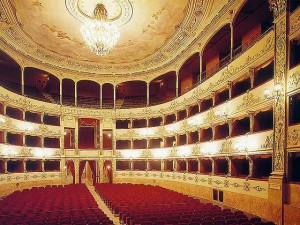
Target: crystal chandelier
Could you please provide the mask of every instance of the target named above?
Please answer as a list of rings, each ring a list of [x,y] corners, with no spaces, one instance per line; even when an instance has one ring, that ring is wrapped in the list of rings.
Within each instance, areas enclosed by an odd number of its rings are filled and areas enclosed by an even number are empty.
[[[91,51],[95,53],[96,55],[103,56],[109,53],[115,46],[120,36],[119,28],[113,23],[108,21],[107,10],[103,4],[97,4],[94,10],[93,17],[86,22],[81,28],[81,32],[84,40]]]

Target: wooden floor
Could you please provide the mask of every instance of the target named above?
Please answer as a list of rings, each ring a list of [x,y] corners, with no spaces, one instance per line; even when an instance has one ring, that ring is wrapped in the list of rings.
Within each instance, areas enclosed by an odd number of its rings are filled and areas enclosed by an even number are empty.
[[[95,187],[89,184],[87,182],[86,185],[97,203],[99,208],[113,221],[115,225],[120,225],[119,220],[119,218],[114,216],[106,205],[102,200],[98,194],[96,192],[94,188]]]

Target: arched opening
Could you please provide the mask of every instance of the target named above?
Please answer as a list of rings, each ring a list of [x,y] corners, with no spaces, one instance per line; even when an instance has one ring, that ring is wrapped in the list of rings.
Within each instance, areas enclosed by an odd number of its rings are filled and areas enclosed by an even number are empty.
[[[193,88],[200,80],[200,60],[199,53],[196,53],[190,57],[181,67],[179,71],[179,95],[181,95],[187,92]]]
[[[29,68],[25,68],[24,73],[24,91],[25,95],[31,98],[56,104],[60,104],[60,82],[58,78],[50,73],[43,70],[27,67]]]
[[[0,51],[0,85],[5,88],[11,91],[16,93],[21,94],[21,69],[17,62],[5,53],[2,51]]]
[[[199,165],[198,160],[194,159],[188,159],[188,173],[198,173],[199,171]]]
[[[231,25],[227,24],[218,30],[218,31],[214,36],[210,38],[203,51],[202,62],[202,70],[203,72],[201,76],[203,80],[207,79],[213,75],[221,69],[226,65],[227,65],[230,60],[231,42],[230,38],[231,32],[230,26]]]
[[[231,137],[239,136],[240,135],[244,135],[250,132],[250,118],[248,116],[241,118],[237,118],[232,124],[232,128]]]
[[[251,81],[250,77],[243,77],[243,78],[233,81],[232,85],[231,94],[231,98],[234,98],[245,93],[249,90],[251,89]]]
[[[62,82],[62,104],[64,105],[71,106],[75,106],[75,82],[73,80],[69,79],[63,79]]]
[[[149,104],[151,105],[155,105],[172,100],[176,97],[176,72],[172,71],[160,76],[156,78],[150,82],[150,95]]]
[[[116,90],[116,108],[132,108],[145,107],[147,104],[147,83],[143,81],[129,81],[118,84]]]
[[[231,158],[231,176],[234,177],[246,178],[249,174],[249,160],[247,160],[245,156],[234,156],[232,157]]]
[[[97,82],[86,80],[82,80],[77,83],[77,106],[87,108],[100,108],[100,86]]]
[[[221,157],[214,159],[215,164],[214,165],[214,174],[220,176],[224,176],[228,174],[229,170],[229,164],[226,158],[222,157]]]
[[[149,171],[161,171],[161,160],[151,160],[147,163],[149,163]]]
[[[131,170],[131,162],[128,160],[117,160],[116,163],[116,170]]]
[[[102,85],[102,108],[105,109],[113,109],[114,107],[114,87],[113,85],[109,83],[106,83]]]
[[[212,161],[208,158],[204,158],[200,159],[200,174],[209,174],[213,172],[212,169]]]
[[[78,121],[78,128],[79,126],[78,133],[78,147],[82,149],[94,149],[98,148],[99,142],[99,133],[100,125],[99,120],[95,119],[87,118],[80,118]]]
[[[269,9],[269,5],[268,0],[250,0],[252,1],[247,1],[240,11],[235,19],[233,24],[234,34],[234,56],[237,56],[253,45],[262,35],[272,27],[273,17],[273,12]]]

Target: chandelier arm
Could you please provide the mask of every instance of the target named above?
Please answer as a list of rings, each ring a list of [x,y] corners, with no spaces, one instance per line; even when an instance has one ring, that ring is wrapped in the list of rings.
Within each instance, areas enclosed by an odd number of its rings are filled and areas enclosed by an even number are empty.
[[[119,15],[111,19],[107,18],[107,22],[113,22],[121,18],[121,17],[123,13],[123,11],[119,0],[117,0],[118,6],[119,4],[120,11]],[[80,13],[85,17],[91,19],[91,20],[95,18],[92,16],[90,16],[86,14],[80,9],[79,4],[79,0],[77,0],[77,8]]]

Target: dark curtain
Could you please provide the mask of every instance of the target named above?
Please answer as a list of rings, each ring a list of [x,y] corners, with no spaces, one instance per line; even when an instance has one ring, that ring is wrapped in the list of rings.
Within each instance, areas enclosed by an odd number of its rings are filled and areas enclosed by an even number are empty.
[[[79,166],[79,183],[82,183],[82,176],[86,162],[87,161],[80,161]]]
[[[75,171],[74,162],[70,160],[71,161],[67,161],[67,166],[69,169],[72,175],[73,179],[73,184],[75,184]]]
[[[92,172],[93,184],[94,186],[96,183],[96,179],[97,175],[96,168],[96,161],[88,161],[89,164]]]
[[[96,148],[95,144],[94,135],[94,127],[80,127],[79,130],[79,148],[83,149],[92,148]]]

